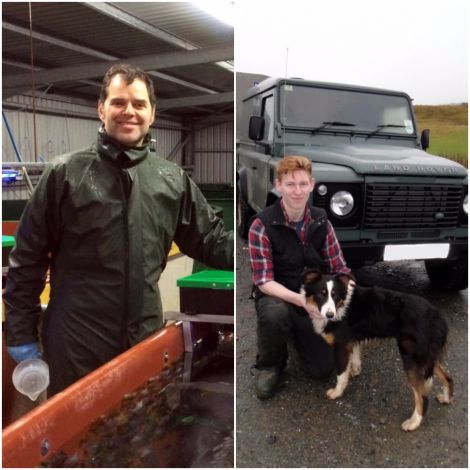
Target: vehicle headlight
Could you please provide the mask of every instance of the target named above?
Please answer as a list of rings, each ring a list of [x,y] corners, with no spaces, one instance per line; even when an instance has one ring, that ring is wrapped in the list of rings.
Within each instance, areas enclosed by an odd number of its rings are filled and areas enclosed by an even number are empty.
[[[354,199],[351,193],[347,191],[340,191],[335,193],[332,197],[330,201],[330,206],[331,210],[335,215],[340,216],[345,216],[349,214],[353,210],[354,206]]]
[[[468,194],[467,194],[464,199],[463,204],[463,209],[466,214],[468,214]]]

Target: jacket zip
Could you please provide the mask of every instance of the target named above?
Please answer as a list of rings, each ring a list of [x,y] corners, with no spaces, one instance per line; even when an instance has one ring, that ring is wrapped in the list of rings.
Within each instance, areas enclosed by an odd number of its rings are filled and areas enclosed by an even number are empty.
[[[128,332],[127,333],[130,303],[129,286],[130,285],[129,278],[130,274],[129,265],[130,251],[128,218],[128,196],[126,193],[126,184],[124,180],[127,176],[124,169],[121,169],[120,179],[121,183],[121,191],[123,207],[123,216],[124,238],[125,251],[124,268],[125,281],[124,288],[124,323],[125,327],[124,332],[124,346],[126,350],[129,347]]]

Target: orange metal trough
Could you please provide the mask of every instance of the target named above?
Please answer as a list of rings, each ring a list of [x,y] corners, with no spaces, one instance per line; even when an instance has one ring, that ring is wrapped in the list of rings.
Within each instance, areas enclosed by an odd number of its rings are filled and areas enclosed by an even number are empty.
[[[60,451],[72,453],[78,448],[80,441],[89,429],[91,423],[104,413],[110,410],[120,402],[124,395],[133,391],[146,383],[149,378],[158,374],[167,366],[181,359],[184,354],[184,343],[181,325],[173,324],[140,343],[45,402],[44,404],[33,410],[4,429],[2,437],[2,467],[37,467],[43,460]]]

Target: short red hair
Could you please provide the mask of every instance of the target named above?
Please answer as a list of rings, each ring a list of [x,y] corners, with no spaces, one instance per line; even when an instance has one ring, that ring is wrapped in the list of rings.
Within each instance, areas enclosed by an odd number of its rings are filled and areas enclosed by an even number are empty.
[[[286,156],[277,164],[276,171],[278,180],[281,181],[283,176],[290,172],[298,170],[302,170],[306,171],[310,175],[312,175],[312,165],[311,161],[307,158],[302,156]]]

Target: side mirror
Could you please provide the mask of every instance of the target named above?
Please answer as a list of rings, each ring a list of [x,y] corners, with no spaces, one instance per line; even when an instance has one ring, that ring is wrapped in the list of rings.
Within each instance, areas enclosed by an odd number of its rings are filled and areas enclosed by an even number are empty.
[[[251,140],[258,141],[262,140],[264,136],[264,131],[265,121],[263,117],[259,116],[251,116],[249,122],[249,137]]]
[[[429,149],[430,141],[430,130],[428,129],[424,129],[421,134],[421,145],[423,150],[426,150],[428,147]]]

